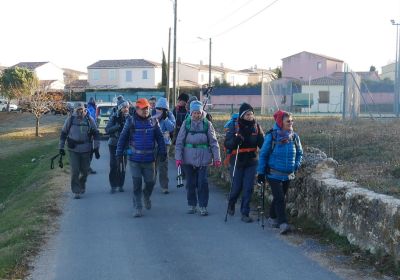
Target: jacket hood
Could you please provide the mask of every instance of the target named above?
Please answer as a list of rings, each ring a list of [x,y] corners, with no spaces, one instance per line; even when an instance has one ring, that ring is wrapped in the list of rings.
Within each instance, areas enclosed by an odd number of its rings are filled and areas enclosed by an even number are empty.
[[[168,110],[169,110],[169,105],[166,98],[165,97],[161,97],[161,99],[160,97],[156,103],[155,108],[162,108]]]

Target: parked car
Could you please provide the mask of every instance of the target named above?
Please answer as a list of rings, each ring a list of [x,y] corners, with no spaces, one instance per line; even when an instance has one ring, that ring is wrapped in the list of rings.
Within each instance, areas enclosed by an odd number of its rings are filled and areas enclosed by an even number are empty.
[[[113,111],[116,107],[116,103],[108,102],[106,103],[101,103],[97,104],[96,115],[96,121],[100,134],[103,135],[105,134],[105,128]]]
[[[6,100],[0,100],[0,111],[4,111],[3,112],[7,111],[7,109],[8,101]],[[9,111],[16,111],[18,110],[18,106],[14,104],[10,103],[9,106]]]

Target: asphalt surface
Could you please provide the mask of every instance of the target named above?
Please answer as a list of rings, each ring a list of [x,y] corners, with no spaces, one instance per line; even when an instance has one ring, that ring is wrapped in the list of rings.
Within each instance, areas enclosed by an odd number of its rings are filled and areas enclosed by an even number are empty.
[[[125,184],[126,192],[110,194],[108,179],[108,147],[103,140],[101,148],[101,159],[92,161],[92,167],[98,174],[88,176],[87,191],[82,199],[74,200],[70,194],[60,221],[60,229],[50,240],[34,263],[34,268],[29,279],[40,280],[55,279],[59,280],[100,279],[172,279],[176,280],[219,279],[303,279],[312,280],[341,279],[333,273],[307,257],[301,248],[290,245],[280,238],[278,230],[267,228],[263,230],[257,222],[246,224],[241,222],[238,214],[224,222],[226,207],[225,194],[219,189],[210,185],[209,217],[186,214],[187,206],[185,188],[176,189],[174,161],[170,160],[170,194],[162,194],[157,183],[152,196],[152,210],[144,210],[144,216],[140,218],[133,218],[132,193],[132,180],[128,172]]]

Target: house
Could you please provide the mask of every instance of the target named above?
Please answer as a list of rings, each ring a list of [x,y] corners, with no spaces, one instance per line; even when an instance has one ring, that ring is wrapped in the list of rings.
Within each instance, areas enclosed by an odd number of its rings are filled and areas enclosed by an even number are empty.
[[[268,82],[269,82],[276,79],[277,77],[276,73],[270,70],[262,69],[257,68],[257,66],[255,66],[250,68],[241,70],[238,72],[246,73],[248,76],[248,82],[246,83],[254,85],[260,83],[261,81]]]
[[[64,89],[64,71],[60,68],[50,62],[21,62],[17,64],[10,67],[16,67],[25,68],[30,70],[34,72],[39,80],[40,81],[47,81],[46,84],[49,84],[50,88],[48,89],[58,89],[62,86]],[[55,86],[57,88],[52,88],[51,86]],[[54,81],[51,83],[47,82],[49,81]]]
[[[323,55],[303,51],[299,53],[292,55],[282,59],[282,77],[300,79],[298,80],[306,81],[323,77],[326,77],[335,72],[343,72],[343,61],[341,60]]]
[[[161,83],[162,75],[162,71],[161,64],[143,59],[126,59],[124,60],[100,60],[93,64],[87,67],[88,71],[88,82],[90,88],[107,89],[130,88],[156,88]]]
[[[69,84],[74,81],[77,80],[87,80],[88,78],[88,74],[85,72],[83,72],[67,68],[62,68],[62,69],[64,72],[64,81],[65,85]]]
[[[209,77],[210,69],[209,65],[185,63],[178,63],[178,71],[179,81],[190,81],[198,84],[201,86],[209,83]],[[248,84],[248,75],[246,72],[242,72],[226,68],[221,63],[221,66],[211,66],[211,84],[217,80],[221,82],[225,81],[226,82],[233,86]]]
[[[65,85],[65,92],[70,93],[74,92],[77,93],[81,93],[85,92],[86,89],[89,88],[89,85],[87,80],[76,80],[72,81],[68,84]]]
[[[396,63],[395,62],[382,66],[382,71],[380,77],[380,79],[385,80],[383,79],[388,79],[394,81],[395,81],[395,73]]]

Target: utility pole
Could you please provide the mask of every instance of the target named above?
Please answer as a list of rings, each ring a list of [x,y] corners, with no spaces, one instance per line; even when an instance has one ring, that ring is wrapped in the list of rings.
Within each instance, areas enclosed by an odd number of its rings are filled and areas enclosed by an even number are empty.
[[[400,51],[399,46],[400,48],[399,39],[399,27],[400,23],[396,23],[393,19],[391,21],[392,25],[395,25],[397,30],[396,37],[396,52],[395,71],[394,91],[394,112],[396,117],[399,117],[399,96],[400,88],[399,71],[400,73],[399,62]]]
[[[211,56],[212,52],[212,40],[210,36],[209,41],[209,87],[211,87],[212,86],[211,81],[211,66],[212,60]]]
[[[169,28],[168,47],[167,64],[167,85],[166,83],[167,99],[168,103],[171,103],[170,82],[170,55],[171,37],[171,28]]]
[[[173,60],[173,94],[174,98],[173,103],[175,107],[176,104],[177,97],[176,94],[176,52],[177,44],[176,46],[177,36],[177,0],[174,0],[174,41]]]

